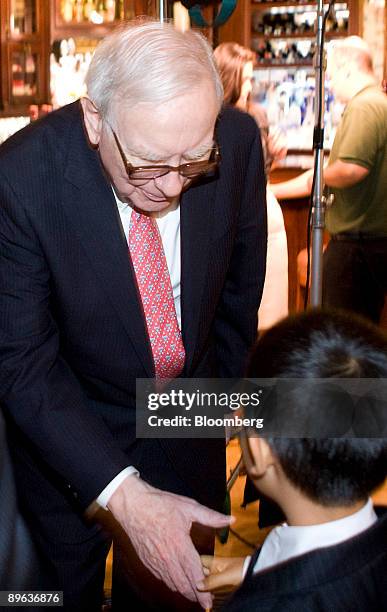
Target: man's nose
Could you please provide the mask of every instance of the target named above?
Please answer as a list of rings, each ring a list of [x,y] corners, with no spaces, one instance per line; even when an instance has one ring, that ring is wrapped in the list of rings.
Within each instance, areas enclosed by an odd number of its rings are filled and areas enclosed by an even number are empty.
[[[174,197],[179,196],[185,184],[186,180],[179,172],[175,171],[171,171],[161,177],[155,179],[155,183],[158,189],[167,197]]]

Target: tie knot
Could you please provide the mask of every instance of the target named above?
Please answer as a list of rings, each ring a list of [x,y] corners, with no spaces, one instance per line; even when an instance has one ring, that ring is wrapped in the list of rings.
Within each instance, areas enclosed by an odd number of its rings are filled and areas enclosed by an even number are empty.
[[[132,221],[138,224],[140,223],[148,225],[153,224],[153,219],[149,216],[139,212],[133,210],[132,215]]]

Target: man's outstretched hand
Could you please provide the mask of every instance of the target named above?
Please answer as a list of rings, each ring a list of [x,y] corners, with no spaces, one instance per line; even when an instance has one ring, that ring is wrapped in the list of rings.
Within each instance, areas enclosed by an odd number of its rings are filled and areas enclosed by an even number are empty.
[[[190,535],[191,525],[195,523],[215,528],[221,528],[227,526],[232,522],[233,518],[211,510],[191,499],[154,488],[135,476],[130,474],[114,493],[108,503],[109,509],[128,536],[140,560],[157,578],[161,580],[173,591],[177,591],[191,601],[198,601],[203,608],[210,608],[212,604],[212,595],[199,591],[196,585],[203,582],[204,575],[200,557],[193,544]]]

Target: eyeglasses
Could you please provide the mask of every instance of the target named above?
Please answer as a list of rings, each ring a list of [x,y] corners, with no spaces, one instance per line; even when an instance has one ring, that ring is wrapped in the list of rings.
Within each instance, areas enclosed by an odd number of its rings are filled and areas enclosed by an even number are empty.
[[[162,165],[155,165],[133,166],[127,159],[115,131],[111,128],[112,132],[129,179],[133,180],[146,182],[150,180],[159,178],[171,172],[177,172],[185,178],[192,179],[207,174],[215,172],[220,162],[220,153],[217,145],[211,149],[211,153],[209,159],[200,161],[186,163],[178,166]]]

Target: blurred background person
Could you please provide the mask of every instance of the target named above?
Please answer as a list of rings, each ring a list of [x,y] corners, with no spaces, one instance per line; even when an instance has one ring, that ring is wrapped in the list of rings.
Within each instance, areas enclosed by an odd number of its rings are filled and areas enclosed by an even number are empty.
[[[324,181],[334,195],[334,203],[327,213],[327,226],[331,239],[324,256],[323,305],[352,309],[378,323],[384,303],[384,297],[387,286],[387,98],[378,85],[373,70],[372,56],[366,43],[360,37],[350,37],[335,44],[328,57],[328,75],[334,95],[341,101],[347,104],[332,147],[328,166],[324,172]]]
[[[324,182],[334,196],[333,205],[327,210],[326,227],[332,237],[324,254],[323,297],[323,306],[338,307],[356,311],[379,324],[387,288],[387,98],[377,83],[373,70],[372,56],[366,43],[356,35],[335,42],[329,51],[327,73],[332,91],[336,99],[346,104],[342,118],[337,130],[328,163],[324,170]],[[313,171],[309,171],[292,180],[272,185],[277,198],[295,198],[310,194]]]
[[[255,103],[251,100],[254,61],[255,55],[253,51],[234,42],[227,42],[219,45],[214,52],[216,61],[221,77],[224,89],[224,102],[248,113],[254,117],[260,130],[262,146],[264,152],[266,177],[268,177],[273,162],[286,156],[286,146],[282,135],[278,131],[270,132],[266,111],[262,106]],[[288,314],[288,260],[287,241],[282,210],[270,187],[267,187],[268,241],[266,275],[262,299],[258,314],[258,325],[260,330],[266,329]]]

